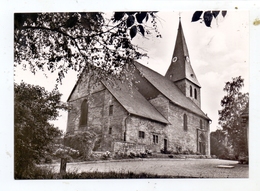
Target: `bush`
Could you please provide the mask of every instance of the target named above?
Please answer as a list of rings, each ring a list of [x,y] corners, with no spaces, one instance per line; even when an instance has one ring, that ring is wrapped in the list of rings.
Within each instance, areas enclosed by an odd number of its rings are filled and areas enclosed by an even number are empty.
[[[116,153],[115,151],[114,158],[117,159],[121,159],[128,158],[128,157],[127,153],[121,151],[117,151]]]
[[[249,164],[249,157],[247,156],[239,156],[238,160],[239,162],[239,164]]]
[[[53,172],[52,168],[47,167],[43,167],[35,166],[36,165],[32,166],[30,167],[32,168],[28,169],[21,174],[15,176],[15,179],[56,179],[58,175],[54,173]]]
[[[111,153],[108,151],[107,151],[102,155],[102,159],[106,160],[110,158],[111,158]]]
[[[147,150],[144,152],[148,153],[146,154],[152,156],[152,150],[145,149]]]
[[[166,150],[162,149],[160,150],[162,154],[172,154],[173,152],[168,150],[164,151]]]
[[[72,135],[66,135],[64,138],[64,144],[69,147],[70,147],[79,151],[80,155],[81,156],[82,156],[84,160],[88,159],[90,157],[91,153],[92,152],[95,145],[95,143],[97,139],[97,135],[92,131],[83,131],[85,132],[80,132],[76,134]]]
[[[143,158],[147,158],[147,153],[140,152],[140,157]]]
[[[53,163],[51,162],[53,161],[51,156],[49,155],[47,155],[44,160],[44,163],[49,164]]]
[[[133,152],[130,152],[128,156],[131,158],[134,158],[139,155]]]

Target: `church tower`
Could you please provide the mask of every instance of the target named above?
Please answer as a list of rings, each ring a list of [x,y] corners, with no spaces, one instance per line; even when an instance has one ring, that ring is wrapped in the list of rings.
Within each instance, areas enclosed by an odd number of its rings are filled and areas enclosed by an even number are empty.
[[[190,62],[188,50],[183,31],[181,23],[181,20],[179,20],[179,24],[177,36],[175,44],[175,47],[172,58],[171,63],[165,75],[165,77],[172,81],[181,90],[185,96],[189,98],[199,107],[201,107],[200,89],[201,87],[193,70]]]

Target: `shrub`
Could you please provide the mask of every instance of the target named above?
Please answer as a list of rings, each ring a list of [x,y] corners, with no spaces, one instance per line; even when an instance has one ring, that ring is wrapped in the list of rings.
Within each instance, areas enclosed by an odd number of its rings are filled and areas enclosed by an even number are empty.
[[[15,176],[15,179],[55,179],[57,178],[57,174],[53,173],[53,169],[48,167],[41,167],[34,165],[29,169],[28,169],[21,174],[18,175],[20,176]]]
[[[53,163],[51,162],[53,161],[51,156],[49,155],[47,155],[44,159],[44,163],[49,164]]]
[[[102,155],[102,159],[106,160],[112,157],[110,155],[112,154],[108,151],[107,151]]]
[[[117,159],[121,159],[128,158],[128,156],[125,152],[119,151],[118,151],[114,153],[114,158]]]
[[[163,149],[159,150],[162,152],[160,153],[167,154],[173,154],[173,151],[169,150],[166,150],[166,151]]]
[[[239,164],[249,164],[249,157],[247,156],[239,156],[238,160],[239,162]]]
[[[145,151],[147,154],[148,155],[152,156],[152,150],[150,150],[146,149]]]
[[[143,158],[147,158],[147,153],[141,152],[140,153],[140,157]]]
[[[181,154],[182,152],[182,146],[176,146],[176,150],[177,154]]]
[[[189,155],[190,154],[189,150],[185,150],[185,152],[184,150],[182,154]]]
[[[97,136],[95,132],[91,131],[83,131],[85,132],[80,132],[76,134],[72,135],[67,134],[64,138],[64,143],[65,145],[74,149],[79,150],[79,153],[83,158],[85,160],[89,158],[93,149],[95,145],[96,139],[97,141]]]
[[[135,152],[130,152],[128,156],[131,158],[135,158],[138,154],[134,153]]]

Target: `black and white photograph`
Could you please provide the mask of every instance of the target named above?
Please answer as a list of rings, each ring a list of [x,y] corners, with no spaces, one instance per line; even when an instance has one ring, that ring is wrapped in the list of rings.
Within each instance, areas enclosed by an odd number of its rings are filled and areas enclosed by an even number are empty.
[[[13,30],[11,36],[13,40],[12,47],[12,75],[11,84],[12,112],[12,151],[4,151],[13,165],[8,172],[15,183],[26,185],[50,181],[58,187],[59,183],[67,184],[76,189],[69,181],[79,181],[86,186],[85,182],[104,181],[108,184],[123,183],[119,181],[133,181],[136,190],[143,190],[134,183],[141,181],[149,185],[143,189],[156,190],[156,182],[167,181],[168,185],[178,181],[223,181],[227,185],[229,181],[249,184],[257,167],[252,166],[256,161],[254,152],[258,145],[255,139],[251,116],[256,117],[252,109],[256,108],[254,96],[258,95],[255,80],[252,80],[252,67],[255,63],[250,35],[255,27],[259,27],[260,21],[256,17],[252,23],[250,10],[238,7],[228,8],[223,6],[219,8],[205,8],[163,10],[133,9],[102,9],[75,11],[43,11],[22,11],[16,10],[12,12]],[[186,190],[190,187],[186,183],[182,188]],[[253,186],[252,190],[258,189]]]

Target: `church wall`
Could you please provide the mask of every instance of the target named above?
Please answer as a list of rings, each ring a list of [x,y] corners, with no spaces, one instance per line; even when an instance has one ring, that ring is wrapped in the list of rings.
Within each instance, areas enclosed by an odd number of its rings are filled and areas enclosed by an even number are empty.
[[[164,148],[163,147],[163,140],[167,135],[165,131],[166,125],[163,124],[158,122],[152,121],[151,120],[131,115],[126,120],[127,124],[126,129],[126,142],[132,144],[130,143],[134,143],[138,145],[143,145],[143,148],[146,149],[152,150],[154,152],[160,152],[160,149]],[[154,143],[153,139],[153,135],[158,136],[158,143]],[[144,137],[139,137],[139,131],[145,132],[144,133]]]
[[[113,142],[116,140],[123,140],[124,119],[127,115],[127,112],[120,104],[104,86],[102,83],[95,83],[86,79],[89,76],[85,76],[77,85],[68,102],[71,108],[68,114],[67,129],[67,133],[74,133],[82,131],[93,131],[97,134],[97,138],[96,145],[94,146],[97,150],[104,151],[109,151],[113,150]],[[87,116],[87,124],[83,126],[80,125],[81,105],[85,99],[87,102],[88,109]],[[114,110],[110,114],[109,110]],[[113,108],[111,109],[110,105],[112,105]]]
[[[89,96],[85,96],[69,103],[76,109],[70,112],[69,111],[68,120],[68,125],[67,132],[72,131],[93,131],[97,134],[98,140],[99,147],[96,144],[97,150],[106,151],[113,151],[113,142],[117,140],[123,140],[124,119],[127,115],[126,111],[111,94],[108,90],[105,89],[100,91],[91,93]],[[81,104],[85,98],[89,100],[88,105],[88,119],[87,126],[81,128],[79,124],[80,118],[80,112]],[[110,105],[113,105],[113,113],[109,115],[109,109]]]
[[[101,145],[101,150],[104,151],[113,151],[114,143],[116,141],[123,141],[124,137],[125,118],[126,118],[128,114],[127,112],[121,105],[112,95],[107,89],[104,100],[104,104],[103,121],[103,130],[102,137],[103,139]],[[109,108],[112,104],[113,106],[113,112],[109,114]]]
[[[88,118],[90,119],[90,123],[88,120],[88,124],[92,124],[92,123],[97,126],[100,126],[100,121],[98,121],[98,118],[100,118],[103,111],[103,100],[105,88],[102,84],[94,84],[91,81],[88,85],[89,81],[84,79],[80,80],[73,92],[68,102],[70,109],[68,113],[67,132],[70,132],[86,130],[87,127],[81,126],[80,125],[81,105],[84,100],[87,100],[88,104]],[[100,128],[96,131],[101,132]],[[90,87],[89,89],[87,88]]]
[[[171,150],[177,152],[177,147],[181,148],[182,152],[187,151],[198,152],[198,129],[200,129],[200,120],[202,120],[202,124],[204,129],[203,131],[206,139],[205,152],[209,154],[208,146],[209,142],[208,143],[209,131],[209,126],[207,120],[204,119],[175,105],[171,103],[169,106],[169,122],[171,123],[167,128],[169,140],[168,139],[168,144],[169,150]],[[187,131],[184,130],[184,114],[188,115],[187,116],[187,127],[188,127]]]

